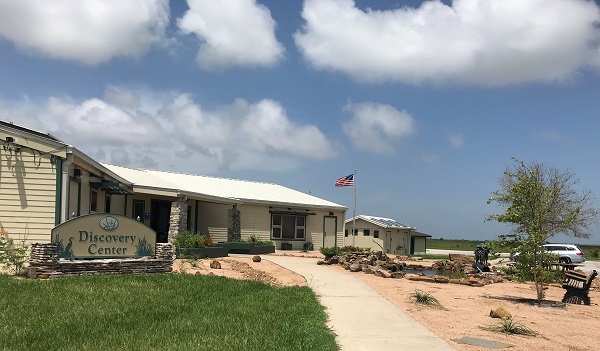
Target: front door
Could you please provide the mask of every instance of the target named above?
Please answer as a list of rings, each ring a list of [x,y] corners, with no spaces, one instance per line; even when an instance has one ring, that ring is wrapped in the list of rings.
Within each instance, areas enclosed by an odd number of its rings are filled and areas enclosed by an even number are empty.
[[[336,243],[337,229],[336,231],[337,221],[337,217],[333,217],[325,216],[324,218],[323,241],[323,247],[333,247],[337,246]]]
[[[411,237],[410,242],[410,254],[413,255],[414,255],[415,238],[413,237]]]
[[[152,200],[151,207],[152,207],[151,216],[151,228],[156,231],[157,235],[156,242],[159,243],[166,243],[168,240],[168,236],[170,221],[171,202],[162,200]]]

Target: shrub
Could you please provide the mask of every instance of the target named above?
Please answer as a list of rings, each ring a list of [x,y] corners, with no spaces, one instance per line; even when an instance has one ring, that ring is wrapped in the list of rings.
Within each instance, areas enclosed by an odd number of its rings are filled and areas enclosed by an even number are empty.
[[[482,329],[494,332],[515,335],[513,334],[520,335],[534,336],[538,335],[538,333],[527,327],[523,325],[512,320],[512,318],[502,320],[499,324],[486,327],[482,327]]]
[[[203,242],[205,247],[213,247],[215,246],[213,242],[212,236],[204,236]]]
[[[27,249],[24,245],[18,246],[14,244],[12,239],[6,239],[2,232],[0,232],[0,268],[5,267],[10,273],[15,274],[21,274],[25,263],[27,260]]]
[[[250,237],[245,241],[255,243],[255,246],[274,246],[274,243],[271,241],[262,241],[258,239],[255,235],[250,235]]]
[[[206,237],[202,235],[193,233],[189,231],[186,231],[179,233],[175,236],[173,241],[173,245],[177,247],[190,248],[202,248],[206,247],[205,242]],[[212,238],[211,241],[212,243]]]
[[[344,252],[341,248],[337,247],[322,247],[321,246],[320,251],[327,259],[336,255],[340,255],[344,254]]]
[[[345,252],[368,252],[372,250],[369,248],[365,248],[357,247],[350,245],[348,245],[341,248],[341,250]]]
[[[440,308],[444,308],[443,307],[437,299],[431,295],[431,293],[416,289],[414,294],[412,294],[409,298],[412,302],[420,304],[427,305]]]

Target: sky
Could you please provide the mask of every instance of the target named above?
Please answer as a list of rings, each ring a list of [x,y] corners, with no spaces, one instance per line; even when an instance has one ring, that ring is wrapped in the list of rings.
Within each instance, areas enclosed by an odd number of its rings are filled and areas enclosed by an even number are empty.
[[[356,172],[356,214],[394,218],[436,238],[491,240],[511,228],[484,219],[503,209],[487,202],[512,157],[528,162],[540,162],[578,176],[577,190],[589,189],[597,196],[596,207],[600,207],[600,2],[577,0],[463,0],[445,1],[289,0],[185,0],[72,1],[0,0],[0,119],[48,133],[72,145],[98,161],[133,168],[154,169],[275,183],[347,206],[350,218],[354,209],[353,187],[334,188],[335,179]],[[600,227],[594,226],[589,241],[558,236],[555,241],[600,244]]]

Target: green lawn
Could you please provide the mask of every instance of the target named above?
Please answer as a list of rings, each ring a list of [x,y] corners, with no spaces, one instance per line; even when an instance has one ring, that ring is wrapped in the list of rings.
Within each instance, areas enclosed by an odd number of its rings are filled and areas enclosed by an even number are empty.
[[[19,280],[0,275],[0,350],[338,350],[334,336],[326,326],[326,314],[309,287],[293,287],[277,288],[253,281],[241,281],[212,276],[173,274],[131,276],[104,276],[42,280]]]

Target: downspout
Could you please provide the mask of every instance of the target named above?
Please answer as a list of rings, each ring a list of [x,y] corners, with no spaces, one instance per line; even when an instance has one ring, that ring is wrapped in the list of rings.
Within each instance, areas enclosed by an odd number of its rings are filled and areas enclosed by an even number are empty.
[[[68,213],[69,203],[69,184],[70,180],[69,175],[69,167],[73,162],[73,155],[71,150],[67,148],[67,158],[63,161],[62,166],[62,178],[61,201],[61,214],[60,219],[61,223],[66,221],[69,217]]]

